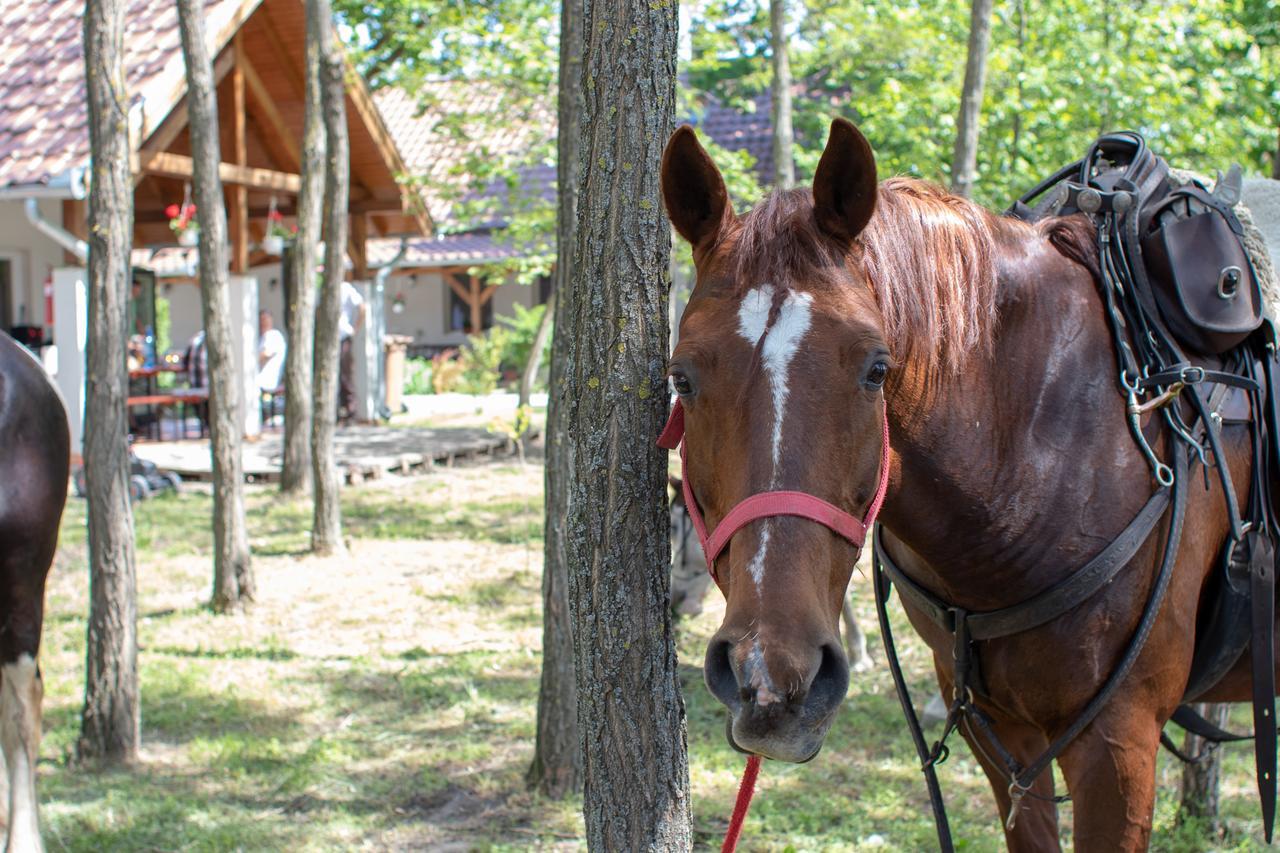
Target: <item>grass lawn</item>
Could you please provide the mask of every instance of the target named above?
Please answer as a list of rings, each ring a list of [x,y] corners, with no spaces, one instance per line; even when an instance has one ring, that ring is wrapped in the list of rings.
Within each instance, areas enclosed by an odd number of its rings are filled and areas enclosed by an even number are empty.
[[[65,518],[60,552],[49,584],[42,664],[46,684],[45,729],[39,772],[46,845],[52,850],[579,849],[581,832],[580,802],[551,802],[526,792],[522,777],[531,757],[539,670],[542,468],[498,461],[347,489],[342,503],[351,556],[322,560],[304,555],[310,507],[251,490],[248,514],[260,599],[249,613],[216,618],[205,609],[211,578],[210,497],[195,491],[151,500],[136,506],[144,750],[130,771],[96,772],[70,763],[83,693],[87,585],[84,502],[72,497]],[[820,758],[803,767],[766,763],[741,848],[745,850],[928,850],[935,845],[926,794],[879,649],[867,578],[854,576],[859,615],[880,666],[855,680]],[[718,848],[743,761],[725,745],[723,712],[701,683],[701,656],[723,610],[714,590],[704,614],[679,626],[697,847]],[[1229,749],[1223,790],[1228,839],[1210,843],[1196,827],[1174,829],[1178,767],[1162,757],[1155,845],[1159,850],[1253,849],[1262,845],[1249,750]],[[997,850],[1003,846],[984,777],[960,741],[941,773],[955,832],[965,850]],[[929,657],[899,618],[904,665],[921,701],[932,691]]]

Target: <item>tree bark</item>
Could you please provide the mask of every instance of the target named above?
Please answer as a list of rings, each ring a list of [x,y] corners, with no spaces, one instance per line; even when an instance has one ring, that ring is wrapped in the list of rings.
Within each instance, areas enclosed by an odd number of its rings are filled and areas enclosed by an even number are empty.
[[[541,366],[542,352],[553,327],[554,312],[557,299],[553,281],[553,287],[544,308],[544,312],[537,328],[530,353],[523,369],[518,389],[518,406],[529,406],[534,384]]]
[[[230,318],[227,230],[222,184],[218,169],[221,161],[216,86],[205,33],[203,0],[177,0],[183,55],[187,70],[189,130],[193,164],[193,190],[199,226],[198,245],[201,300],[208,361],[209,405],[214,501],[214,578],[211,605],[216,612],[226,612],[254,600],[254,586],[245,517],[242,447],[243,417],[241,380],[236,374]]]
[[[1206,819],[1215,838],[1222,832],[1219,822],[1219,785],[1221,770],[1221,749],[1216,749],[1197,763],[1184,765],[1181,784],[1181,797],[1178,819],[1179,823],[1188,817]],[[1194,710],[1210,722],[1222,728],[1227,727],[1230,705],[1226,703],[1200,703],[1192,706]],[[1194,756],[1203,753],[1208,745],[1205,740],[1187,731],[1182,748],[1186,754]]]
[[[134,533],[130,502],[126,404],[128,386],[126,352],[127,302],[130,294],[133,197],[127,115],[128,106],[123,59],[124,0],[87,0],[83,24],[91,154],[94,167],[89,199],[89,276],[84,455],[87,485],[90,570],[90,604],[86,658],[86,688],[78,756],[110,763],[127,763],[135,760],[140,738]]]
[[[786,0],[770,0],[772,68],[773,140],[772,148],[775,174],[775,187],[784,190],[792,188],[795,182],[793,147],[794,133],[792,114],[792,78],[786,29],[787,9]]]
[[[314,507],[311,549],[318,554],[332,554],[344,551],[341,529],[340,488],[333,445],[337,412],[336,405],[340,346],[339,323],[348,236],[349,148],[345,110],[344,64],[336,43],[330,0],[307,0],[308,33],[314,38],[318,52],[326,151],[323,208],[325,228],[325,250],[323,284],[317,312],[315,334],[312,446]]]
[[[325,161],[325,137],[320,90],[319,61],[319,39],[309,31],[315,25],[312,16],[308,16],[305,57],[306,67],[304,129],[301,172],[302,184],[297,203],[297,233],[292,252],[290,292],[292,298],[288,307],[288,341],[285,370],[285,426],[281,489],[286,494],[300,494],[311,489],[312,461],[311,455],[313,338],[315,326],[317,247],[320,241]]]
[[[1277,127],[1277,134],[1276,147],[1273,153],[1272,160],[1271,177],[1276,180],[1280,180],[1280,127]]]
[[[966,66],[952,166],[952,192],[967,198],[971,196],[975,180],[980,118],[990,37],[993,0],[972,0],[971,17]]]
[[[667,456],[654,445],[667,413],[666,382],[670,238],[659,193],[660,159],[674,123],[678,4],[630,0],[585,0],[584,9],[583,103],[576,244],[567,301],[569,354],[563,369],[565,420],[560,464],[568,474],[565,539],[584,763],[586,839],[591,850],[687,850],[691,842],[685,722],[668,603],[670,562],[666,492]]]
[[[565,373],[572,342],[568,321],[570,281],[576,237],[582,82],[582,0],[563,0],[561,10],[557,155],[557,256],[551,297],[545,310],[554,317],[545,444],[545,521],[544,536],[542,668],[538,705],[535,756],[528,774],[529,785],[556,800],[582,790],[582,754],[578,723],[572,628],[569,612],[565,520],[568,503],[569,473],[565,465]]]

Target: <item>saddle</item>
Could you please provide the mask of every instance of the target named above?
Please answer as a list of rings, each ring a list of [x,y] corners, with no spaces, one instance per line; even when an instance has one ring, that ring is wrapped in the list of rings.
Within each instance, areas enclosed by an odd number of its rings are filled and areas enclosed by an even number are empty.
[[[1273,493],[1280,467],[1280,408],[1277,404],[1275,328],[1265,316],[1259,277],[1243,244],[1243,229],[1233,210],[1240,197],[1241,175],[1236,165],[1210,189],[1196,179],[1177,181],[1165,161],[1149,149],[1139,133],[1123,132],[1100,136],[1081,160],[1065,167],[1018,200],[1008,213],[1033,222],[1048,215],[1088,214],[1098,227],[1101,283],[1116,346],[1121,385],[1129,390],[1132,430],[1162,483],[1162,471],[1133,416],[1136,409],[1152,411],[1154,399],[1137,405],[1135,392],[1162,387],[1164,418],[1202,464],[1207,479],[1211,461],[1222,483],[1231,529],[1200,603],[1193,663],[1183,700],[1189,703],[1209,690],[1252,648],[1255,759],[1266,834],[1270,841],[1275,806],[1276,740],[1273,644],[1276,556],[1280,533]],[[1218,438],[1222,423],[1249,423],[1255,462],[1245,513],[1241,513]],[[1215,743],[1245,738],[1212,727],[1184,704],[1173,721]],[[1172,369],[1199,381],[1165,384],[1152,378],[1169,378]],[[1167,405],[1188,392],[1190,406]],[[1189,425],[1179,413],[1179,408],[1193,413]]]

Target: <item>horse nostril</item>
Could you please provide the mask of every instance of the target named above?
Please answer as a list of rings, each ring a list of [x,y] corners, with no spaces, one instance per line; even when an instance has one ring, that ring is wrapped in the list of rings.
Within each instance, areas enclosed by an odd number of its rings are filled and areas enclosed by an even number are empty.
[[[825,643],[821,649],[821,662],[808,690],[810,700],[824,706],[835,706],[845,697],[849,683],[849,667],[843,650],[837,643]]]
[[[723,703],[731,706],[738,702],[747,701],[744,689],[740,691],[737,677],[733,670],[730,660],[731,645],[726,639],[709,644],[704,665],[704,677],[707,685],[712,694]]]

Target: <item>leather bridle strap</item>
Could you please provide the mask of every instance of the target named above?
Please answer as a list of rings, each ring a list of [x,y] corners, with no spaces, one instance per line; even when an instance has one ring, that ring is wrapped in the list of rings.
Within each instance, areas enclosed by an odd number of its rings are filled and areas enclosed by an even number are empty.
[[[821,524],[848,541],[860,552],[867,532],[874,523],[886,495],[889,477],[889,433],[887,410],[882,411],[882,442],[876,492],[862,520],[816,496],[801,491],[777,490],[751,495],[733,507],[712,531],[708,531],[687,472],[686,448],[683,443],[684,431],[684,410],[681,402],[677,399],[657,445],[668,450],[680,447],[682,488],[687,511],[703,548],[709,572],[716,578],[715,563],[734,535],[749,523],[764,518],[783,515],[804,518]]]

